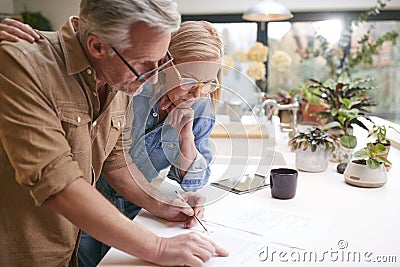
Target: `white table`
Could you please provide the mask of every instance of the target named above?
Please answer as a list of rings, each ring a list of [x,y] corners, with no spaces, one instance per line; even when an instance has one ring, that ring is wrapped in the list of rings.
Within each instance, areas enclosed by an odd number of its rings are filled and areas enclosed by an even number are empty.
[[[388,182],[383,187],[374,189],[361,188],[348,185],[344,182],[343,175],[336,172],[336,163],[329,163],[328,170],[322,173],[313,173],[299,172],[297,193],[294,199],[288,200],[279,200],[271,198],[269,188],[261,190],[251,194],[239,195],[231,193],[226,194],[206,207],[206,219],[211,220],[213,216],[218,216],[218,211],[223,207],[233,206],[237,203],[245,203],[252,207],[268,207],[282,209],[298,214],[322,219],[332,224],[330,228],[310,247],[305,251],[317,253],[319,259],[326,257],[323,261],[311,264],[319,266],[362,266],[366,265],[366,260],[370,260],[367,266],[400,266],[400,150],[392,147],[389,158],[394,164],[388,175]],[[259,251],[254,251],[254,255],[239,266],[310,266],[310,261],[306,259],[301,262],[293,262],[289,254],[294,250],[284,247],[276,247],[273,260],[270,255],[266,261],[259,260]],[[98,266],[154,266],[150,264],[120,252],[112,248]],[[294,153],[289,151],[287,134],[276,131],[278,157],[275,158],[274,166],[286,166],[294,168]],[[222,159],[217,159],[212,166],[212,180],[218,179],[223,175],[227,175],[226,170],[231,170],[233,174],[244,169],[239,159],[233,162],[228,169],[225,155]],[[213,187],[204,191],[207,196],[212,198],[219,189]],[[251,161],[245,171],[249,172],[253,171],[258,167]],[[361,133],[359,139],[359,146],[364,144],[367,133]],[[267,153],[263,153],[262,162],[271,161]],[[387,263],[380,265],[376,260],[397,261],[394,263]],[[361,255],[360,262],[354,262],[353,256]],[[159,225],[149,227],[157,234]],[[346,262],[346,257],[350,254],[350,262]],[[346,249],[340,249],[339,246],[347,245]],[[216,145],[222,142],[224,140],[216,140]],[[249,144],[261,145],[255,141]],[[345,258],[341,259],[343,251]],[[284,156],[285,163],[280,156]],[[253,155],[253,160],[258,158]],[[270,166],[262,166],[262,169]]]

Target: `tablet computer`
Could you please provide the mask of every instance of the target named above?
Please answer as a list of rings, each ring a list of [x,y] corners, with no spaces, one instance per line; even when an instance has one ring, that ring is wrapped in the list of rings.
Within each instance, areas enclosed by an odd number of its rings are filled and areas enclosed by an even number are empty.
[[[223,179],[216,182],[211,183],[211,185],[228,191],[234,193],[238,194],[242,194],[259,190],[269,186],[269,179],[266,179],[266,176],[258,174],[247,174],[240,177],[234,178]]]

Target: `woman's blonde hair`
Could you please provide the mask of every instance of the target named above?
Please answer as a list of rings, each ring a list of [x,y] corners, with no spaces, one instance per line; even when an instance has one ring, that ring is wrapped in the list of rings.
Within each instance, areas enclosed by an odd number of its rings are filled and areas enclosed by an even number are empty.
[[[204,21],[187,21],[182,23],[180,27],[177,31],[172,33],[169,49],[174,58],[174,62],[178,64],[184,62],[193,61],[219,60],[222,64],[223,53],[223,43],[221,38],[216,29],[212,25],[211,23]],[[218,102],[221,97],[222,88],[220,88],[210,94],[213,110],[215,113]],[[221,71],[218,71],[217,79],[220,84],[221,82]]]

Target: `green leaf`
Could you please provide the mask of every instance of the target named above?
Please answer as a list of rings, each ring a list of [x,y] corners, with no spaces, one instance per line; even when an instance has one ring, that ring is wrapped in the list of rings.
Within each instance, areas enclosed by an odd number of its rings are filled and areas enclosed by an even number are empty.
[[[345,120],[347,119],[346,116],[340,115],[338,117],[338,121],[339,121],[341,125],[345,125]]]
[[[372,159],[368,159],[366,163],[367,163],[368,168],[372,170],[375,169],[379,168],[380,164],[377,160]]]
[[[338,121],[332,121],[330,122],[323,126],[325,127],[321,128],[324,130],[327,130],[332,128],[339,127],[340,129],[341,125]]]
[[[300,147],[304,150],[306,150],[308,146],[308,142],[307,141],[303,141],[303,143],[302,141]]]
[[[317,150],[317,145],[313,144],[311,146],[311,151],[314,152]]]
[[[376,143],[375,149],[376,155],[382,155],[387,153],[387,148],[383,145],[379,143],[377,145]]]
[[[361,149],[357,151],[354,153],[354,157],[357,159],[367,159],[369,155],[368,150],[367,148],[362,148],[364,149]]]
[[[355,108],[354,108],[350,110],[349,113],[350,116],[355,118],[356,117],[358,116],[359,112],[359,110]]]
[[[379,157],[378,160],[381,162],[383,162],[389,165],[392,165],[392,163],[387,159],[383,157]]]
[[[339,101],[343,104],[349,109],[351,108],[351,100],[346,98],[344,98]]]
[[[347,135],[340,137],[340,142],[343,147],[351,149],[355,148],[357,145],[357,140],[355,136],[350,136]]]

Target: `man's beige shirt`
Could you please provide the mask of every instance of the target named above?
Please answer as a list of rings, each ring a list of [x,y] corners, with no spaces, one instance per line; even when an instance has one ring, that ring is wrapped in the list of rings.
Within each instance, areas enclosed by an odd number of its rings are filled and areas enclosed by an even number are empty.
[[[57,214],[42,206],[43,202],[51,196],[59,192],[80,176],[92,184],[97,180],[101,172],[106,172],[123,167],[130,163],[130,158],[126,152],[130,145],[129,140],[123,142],[121,133],[125,122],[124,115],[130,99],[127,95],[110,89],[105,105],[100,109],[100,103],[96,90],[95,71],[91,67],[75,34],[72,17],[58,32],[47,32],[41,33],[42,38],[34,44],[22,41],[16,43],[0,42],[0,212],[0,266],[67,266],[72,256],[77,239],[78,229],[61,215]]]

